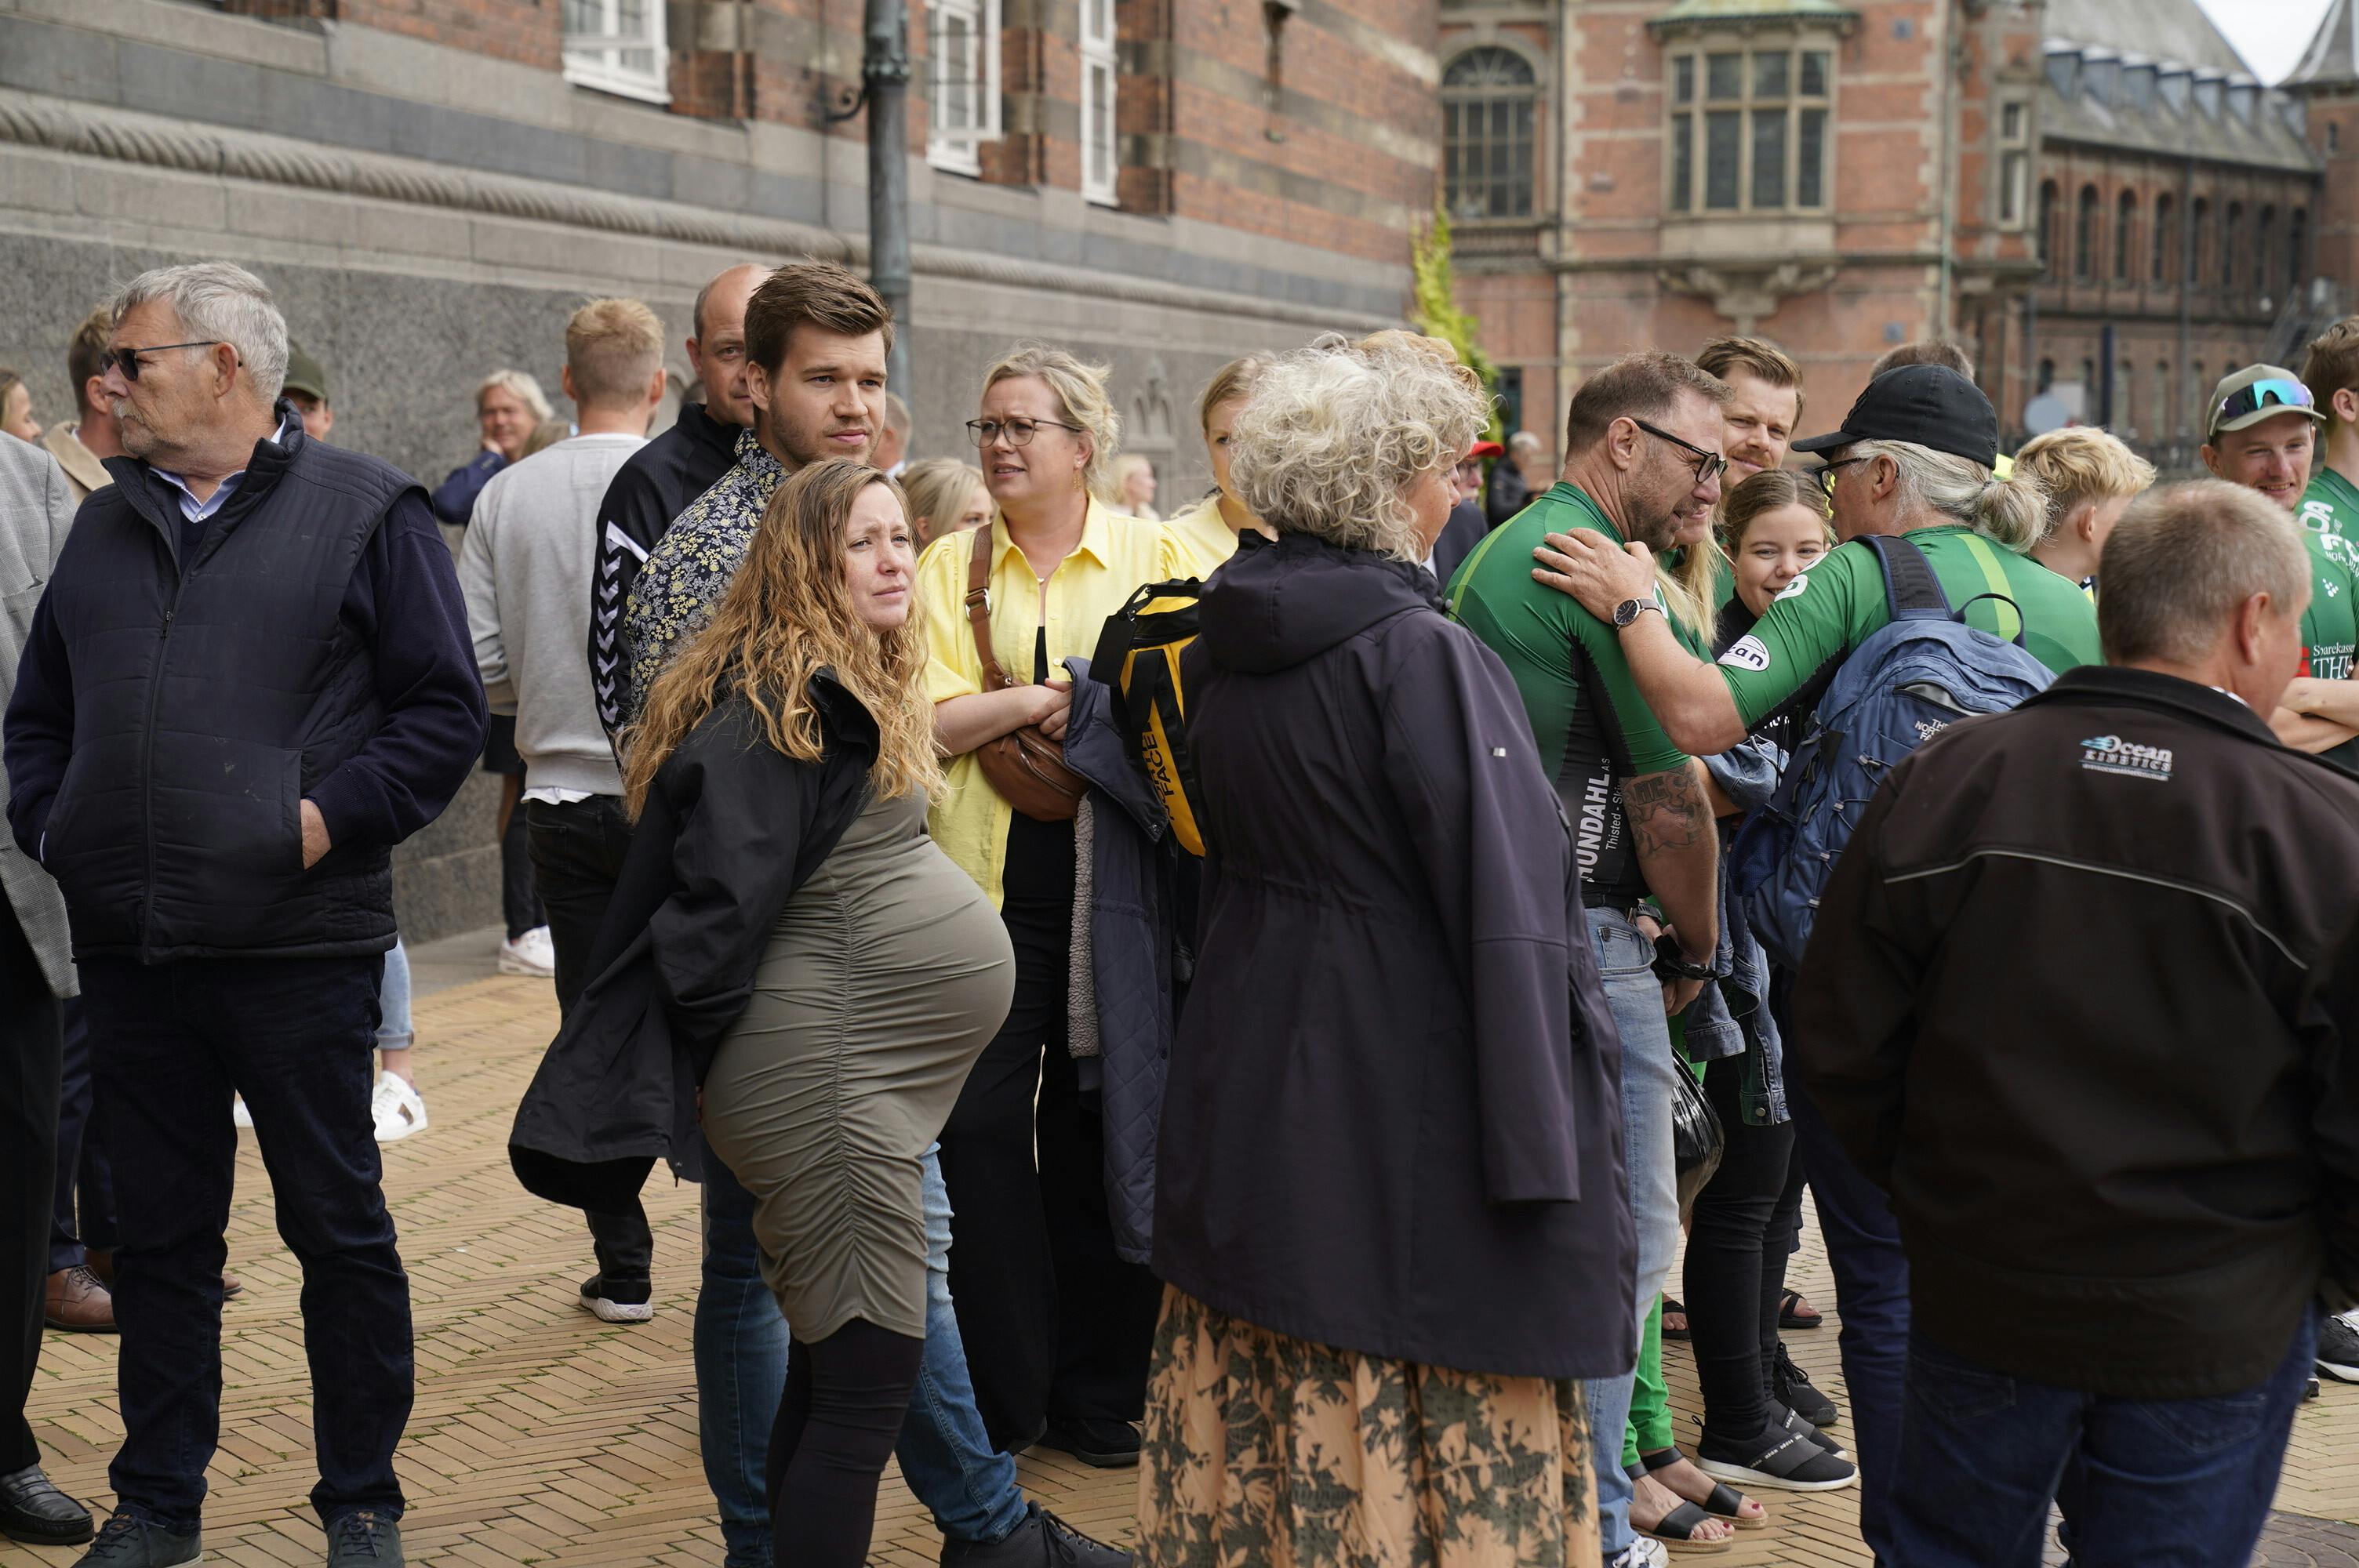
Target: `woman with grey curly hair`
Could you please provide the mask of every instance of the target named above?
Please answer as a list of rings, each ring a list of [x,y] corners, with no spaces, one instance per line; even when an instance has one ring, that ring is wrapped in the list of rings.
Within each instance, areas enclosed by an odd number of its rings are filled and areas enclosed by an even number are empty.
[[[1201,590],[1200,633],[1183,667],[1206,852],[1197,975],[1174,1046],[1160,1127],[1153,1264],[1167,1284],[1148,1389],[1136,1552],[1143,1568],[1246,1559],[1325,1568],[1372,1561],[1585,1568],[1599,1559],[1591,1442],[1579,1380],[1632,1365],[1635,1243],[1619,1171],[1618,1047],[1584,931],[1574,849],[1510,676],[1495,655],[1442,614],[1421,561],[1450,512],[1451,472],[1486,412],[1480,387],[1441,344],[1391,333],[1282,356],[1266,368],[1234,432],[1234,482],[1277,542],[1251,536]]]

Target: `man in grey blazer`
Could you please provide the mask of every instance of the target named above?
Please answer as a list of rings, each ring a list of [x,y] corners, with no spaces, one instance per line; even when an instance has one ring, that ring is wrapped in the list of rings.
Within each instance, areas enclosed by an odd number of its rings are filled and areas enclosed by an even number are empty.
[[[73,1544],[90,1540],[94,1527],[89,1510],[54,1488],[41,1470],[39,1450],[24,1412],[41,1345],[43,1297],[48,1274],[62,1048],[61,1000],[76,993],[66,908],[56,883],[9,838],[0,833],[0,1391],[10,1402],[9,1415],[0,1418],[0,1535],[36,1544]],[[28,443],[0,438],[0,708],[15,689],[18,661],[46,582],[63,546],[76,508],[67,476],[52,455]],[[7,799],[5,771],[0,771],[0,808]]]

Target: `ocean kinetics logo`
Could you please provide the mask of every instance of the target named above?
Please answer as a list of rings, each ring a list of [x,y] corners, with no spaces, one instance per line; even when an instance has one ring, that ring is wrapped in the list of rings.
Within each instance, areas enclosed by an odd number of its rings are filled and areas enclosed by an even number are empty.
[[[2091,771],[2164,782],[2171,778],[2173,752],[2166,748],[2156,748],[2127,741],[2115,735],[2104,735],[2082,741],[2082,767]]]

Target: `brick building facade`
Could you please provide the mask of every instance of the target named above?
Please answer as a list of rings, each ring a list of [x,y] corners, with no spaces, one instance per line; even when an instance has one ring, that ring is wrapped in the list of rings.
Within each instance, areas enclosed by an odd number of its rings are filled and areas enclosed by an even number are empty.
[[[272,283],[299,340],[331,373],[339,440],[435,480],[475,449],[470,393],[494,367],[520,366],[556,393],[564,317],[586,295],[639,296],[667,318],[681,386],[693,291],[733,261],[815,254],[865,266],[865,128],[858,113],[863,0],[0,0],[0,362],[27,375],[41,419],[69,417],[63,345],[90,306],[141,268],[169,258],[234,257]],[[915,278],[910,338],[917,456],[956,450],[985,365],[1017,339],[1040,338],[1110,363],[1130,448],[1154,457],[1173,498],[1209,481],[1191,408],[1208,373],[1235,354],[1399,323],[1413,222],[1429,211],[1438,153],[1434,0],[912,0],[909,176]],[[487,920],[497,907],[491,793],[479,783],[400,861],[404,927],[414,936]]]
[[[1445,196],[1453,211],[1462,300],[1477,315],[1525,425],[1554,447],[1565,398],[1582,373],[1635,347],[1689,350],[1717,332],[1753,331],[1779,341],[1802,364],[1818,416],[1846,406],[1876,356],[1897,342],[1941,332],[1966,343],[2006,424],[2020,431],[2027,403],[2050,390],[2174,468],[2192,464],[2201,392],[2234,364],[2288,353],[2335,312],[2359,243],[2359,69],[2354,68],[2350,0],[2339,0],[2304,68],[2283,92],[2262,87],[2191,0],[1447,0],[1441,42]]]

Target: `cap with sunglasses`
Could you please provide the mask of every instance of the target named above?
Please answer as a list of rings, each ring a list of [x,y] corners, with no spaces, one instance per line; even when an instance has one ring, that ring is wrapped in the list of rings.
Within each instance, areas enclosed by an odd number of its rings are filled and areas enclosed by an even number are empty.
[[[1838,430],[1791,443],[1793,452],[1819,454],[1865,440],[1895,440],[1967,459],[1988,470],[1998,457],[1998,422],[1991,402],[1971,380],[1944,365],[1919,364],[1895,368],[1872,380],[1850,409]]]
[[[2207,442],[2223,434],[2239,430],[2283,414],[2299,413],[2324,424],[2327,416],[2316,406],[2311,392],[2292,372],[2277,366],[2255,363],[2223,379],[2212,391],[2207,411]]]

